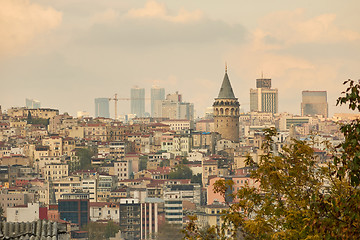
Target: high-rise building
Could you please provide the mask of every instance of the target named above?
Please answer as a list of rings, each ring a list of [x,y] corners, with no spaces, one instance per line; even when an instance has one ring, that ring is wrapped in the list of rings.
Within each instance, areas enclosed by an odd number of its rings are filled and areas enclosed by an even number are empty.
[[[172,119],[184,119],[191,120],[191,122],[194,118],[194,107],[193,103],[183,102],[182,101],[182,95],[177,92],[173,94],[168,94],[165,101],[164,99],[162,102],[162,117]]]
[[[34,99],[30,99],[26,98],[26,108],[32,109],[36,109],[41,108],[41,104],[40,101]]]
[[[125,199],[120,199],[119,220],[119,224],[121,232],[123,238],[127,240],[139,240],[141,239],[142,217],[141,204],[139,200],[137,199],[133,199],[123,198]],[[144,225],[149,223],[147,221]]]
[[[109,107],[109,98],[95,98],[95,117],[99,117],[110,118]]]
[[[253,112],[258,111],[256,112],[261,112],[278,113],[278,89],[272,89],[271,86],[271,79],[266,79],[262,78],[256,80],[256,89],[250,89],[250,111]]]
[[[235,96],[229,80],[226,68],[225,74],[219,94],[215,101],[213,105],[214,111],[214,123],[215,131],[222,135],[220,136],[224,139],[230,140],[234,142],[239,142],[239,107],[240,105],[237,98]]]
[[[137,117],[144,117],[145,113],[145,90],[144,88],[140,88],[136,86],[137,87],[132,88],[131,91],[131,97],[130,95],[131,101],[131,114],[136,114]]]
[[[301,116],[310,116],[321,115],[327,118],[328,116],[327,92],[325,91],[302,91]]]
[[[164,88],[160,88],[156,86],[153,86],[151,89],[151,116],[154,117],[161,117],[161,115],[162,101],[165,100],[165,90]]]

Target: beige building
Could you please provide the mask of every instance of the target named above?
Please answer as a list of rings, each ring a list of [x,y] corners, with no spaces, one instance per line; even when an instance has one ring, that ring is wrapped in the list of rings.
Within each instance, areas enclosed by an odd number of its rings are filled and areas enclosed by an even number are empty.
[[[68,170],[68,166],[67,164],[57,163],[53,163],[51,164],[45,165],[44,171],[45,179],[46,181],[51,180],[53,181],[63,179],[61,178],[67,177],[69,173]]]
[[[12,117],[27,117],[30,111],[32,117],[35,118],[40,118],[49,119],[54,117],[57,115],[59,115],[59,110],[55,109],[44,108],[32,109],[28,109],[23,107],[21,108],[12,108],[7,110],[8,115]]]
[[[7,208],[9,207],[13,207],[19,205],[24,205],[28,203],[33,202],[35,197],[33,193],[26,193],[10,192],[3,190],[0,195],[0,205],[4,211],[4,214],[6,218]]]
[[[217,161],[215,160],[208,160],[202,162],[202,182],[204,187],[206,187],[208,185],[208,181],[210,176],[218,176],[218,168]]]
[[[107,131],[106,124],[101,123],[98,123],[94,124],[88,124],[84,125],[84,137],[88,140],[106,141],[107,139]]]
[[[57,136],[53,136],[46,138],[42,139],[42,145],[44,146],[48,146],[49,148],[49,156],[62,156],[63,154],[63,141],[61,137]]]
[[[46,196],[45,203],[49,205],[50,199],[51,197],[52,199],[52,195],[51,191],[53,191],[55,198],[56,202],[60,199],[62,199],[62,194],[69,193],[71,193],[77,190],[77,191],[81,191],[82,190],[81,183],[81,177],[77,176],[69,176],[58,180],[53,181],[50,183],[48,183],[48,187],[46,192]]]
[[[193,128],[192,123],[190,120],[184,119],[172,119],[164,121],[163,121],[160,123],[170,126],[170,130],[173,131],[179,131],[188,130]]]
[[[114,162],[114,173],[118,178],[118,180],[122,180],[129,179],[130,176],[129,176],[131,172],[129,171],[131,170],[130,161],[128,160],[121,160]]]

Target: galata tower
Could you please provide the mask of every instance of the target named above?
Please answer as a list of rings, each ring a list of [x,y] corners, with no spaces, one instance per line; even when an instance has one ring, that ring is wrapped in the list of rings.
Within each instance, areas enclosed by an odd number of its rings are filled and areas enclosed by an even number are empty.
[[[225,68],[225,75],[223,80],[222,85],[217,98],[216,97],[213,105],[214,111],[214,118],[215,132],[221,134],[222,139],[230,140],[234,142],[239,142],[239,107],[240,105],[237,98],[235,96],[233,90],[231,86],[227,72],[227,65]]]

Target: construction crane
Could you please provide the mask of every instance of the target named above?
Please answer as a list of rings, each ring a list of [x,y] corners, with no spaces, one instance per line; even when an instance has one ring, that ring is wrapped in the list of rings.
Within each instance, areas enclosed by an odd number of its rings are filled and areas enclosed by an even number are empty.
[[[114,118],[116,121],[117,117],[117,102],[120,100],[127,100],[125,101],[132,100],[138,100],[142,99],[147,100],[151,100],[151,98],[132,98],[134,99],[128,98],[118,98],[117,96],[117,92],[116,94],[115,92],[114,97],[109,98],[109,101],[114,100],[115,104],[114,103],[115,107],[115,118]]]
[[[114,98],[109,98],[109,101],[114,100],[115,104],[115,118],[114,118],[116,121],[117,117],[117,103],[119,99],[118,100],[117,95],[115,92]]]

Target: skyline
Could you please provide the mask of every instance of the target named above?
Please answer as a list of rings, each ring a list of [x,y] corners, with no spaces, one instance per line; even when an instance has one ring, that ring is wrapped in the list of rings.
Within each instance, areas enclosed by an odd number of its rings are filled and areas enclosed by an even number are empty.
[[[340,96],[343,81],[350,78],[357,81],[360,44],[360,17],[356,12],[360,5],[358,1],[350,1],[345,4],[335,1],[303,1],[299,3],[280,1],[249,4],[244,1],[229,0],[225,3],[200,1],[121,1],[110,0],[105,2],[94,0],[75,0],[71,1],[55,0],[50,2],[43,0],[1,0],[0,18],[7,19],[0,24],[0,77],[3,91],[0,97],[0,104],[4,110],[14,106],[24,106],[25,98],[39,99],[43,107],[55,108],[75,116],[77,111],[87,111],[94,115],[94,98],[110,97],[117,93],[120,98],[130,98],[130,88],[136,85],[146,89],[146,96],[150,97],[150,87],[155,84],[166,89],[167,94],[179,91],[185,100],[194,104],[198,116],[202,116],[206,108],[211,106],[223,79],[225,61],[229,66],[229,77],[236,96],[245,112],[249,110],[249,88],[255,88],[256,81],[264,72],[264,78],[272,78],[273,88],[279,89],[279,111],[300,114],[301,91],[328,91],[329,116],[339,112],[349,112],[344,108],[334,108],[336,98]],[[119,102],[118,114],[130,113],[130,102]],[[113,116],[113,103],[110,103],[110,115]],[[150,112],[148,102],[145,111]]]

